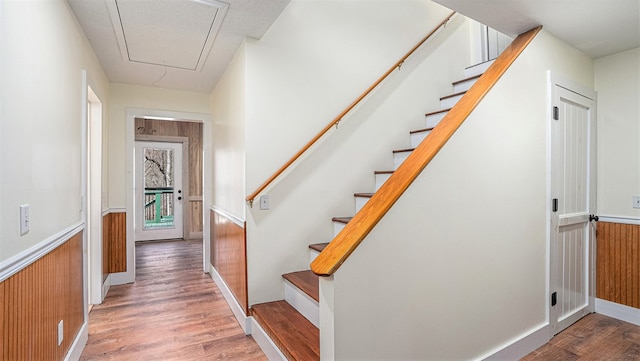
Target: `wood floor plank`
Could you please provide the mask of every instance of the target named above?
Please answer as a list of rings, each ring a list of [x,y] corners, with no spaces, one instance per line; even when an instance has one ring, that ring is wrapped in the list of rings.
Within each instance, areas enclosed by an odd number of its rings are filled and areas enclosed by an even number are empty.
[[[196,241],[145,242],[136,244],[136,283],[112,287],[103,304],[94,306],[89,316],[89,339],[80,360],[216,360],[267,361],[266,357],[251,336],[246,336],[232,313],[220,291],[208,275],[202,272],[202,242]]]
[[[632,324],[599,314],[590,314],[554,337],[548,343],[521,359],[521,361],[534,361],[577,360],[581,361],[592,360],[640,360],[640,327]]]

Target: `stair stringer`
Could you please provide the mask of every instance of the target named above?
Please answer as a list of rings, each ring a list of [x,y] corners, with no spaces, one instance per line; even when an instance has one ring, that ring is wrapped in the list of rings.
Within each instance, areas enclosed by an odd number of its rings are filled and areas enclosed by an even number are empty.
[[[268,211],[261,211],[256,203],[253,208],[247,208],[247,244],[249,305],[284,298],[281,275],[288,272],[309,268],[307,244],[331,240],[331,223],[323,221],[337,214],[353,215],[353,199],[349,196],[358,190],[375,188],[370,170],[390,168],[393,163],[388,150],[408,146],[407,131],[419,127],[424,122],[423,115],[426,110],[438,107],[438,97],[450,91],[451,79],[460,78],[467,59],[459,50],[468,48],[468,25],[465,17],[459,16],[452,20],[433,41],[422,48],[414,59],[410,59],[368,99],[343,121],[335,131],[320,142],[284,177],[268,191],[272,208]]]
[[[320,288],[330,288],[332,305],[320,305],[320,320],[331,320],[335,328],[331,333],[339,336],[321,340],[321,350],[331,350],[335,359],[369,358],[394,359],[489,359],[508,349],[512,359],[518,359],[551,337],[546,317],[547,284],[547,142],[546,69],[559,69],[587,82],[588,66],[582,57],[543,31],[520,56],[446,144],[347,260]],[[550,49],[560,50],[557,58],[540,60]],[[571,63],[580,64],[576,70],[571,68]]]

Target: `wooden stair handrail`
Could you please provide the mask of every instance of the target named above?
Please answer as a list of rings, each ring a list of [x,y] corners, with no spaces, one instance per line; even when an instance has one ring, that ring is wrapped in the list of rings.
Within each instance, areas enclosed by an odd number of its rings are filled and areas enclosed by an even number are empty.
[[[333,127],[341,121],[343,117],[349,113],[354,108],[392,73],[395,69],[399,69],[406,60],[439,29],[447,23],[453,16],[456,12],[452,12],[443,20],[428,34],[421,40],[408,52],[386,72],[379,78],[364,92],[324,128],[272,175],[253,192],[246,197],[246,201],[251,205],[257,196],[292,165],[297,160],[323,136]]]
[[[429,136],[419,145],[332,241],[327,246],[311,264],[312,271],[321,276],[329,276],[335,273],[381,219],[457,130],[484,97],[538,33],[542,27],[541,26],[519,35],[476,82],[431,132]]]

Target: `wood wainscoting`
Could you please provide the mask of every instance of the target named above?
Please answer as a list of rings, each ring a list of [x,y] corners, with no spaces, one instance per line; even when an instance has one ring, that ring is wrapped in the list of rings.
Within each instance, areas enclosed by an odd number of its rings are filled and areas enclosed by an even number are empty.
[[[224,281],[248,317],[247,265],[246,258],[246,222],[242,222],[241,225],[231,217],[221,212],[212,209],[210,213],[211,235],[211,262]]]
[[[0,361],[25,360],[62,360],[69,350],[84,322],[83,287],[83,235],[81,231],[46,255],[0,283],[0,331],[2,338],[0,345]],[[58,347],[58,323],[63,320],[63,342]]]
[[[640,225],[603,222],[597,222],[597,247],[596,290],[597,298],[640,309]]]
[[[127,265],[126,242],[126,212],[111,212],[103,215],[103,282],[110,273],[126,272]]]

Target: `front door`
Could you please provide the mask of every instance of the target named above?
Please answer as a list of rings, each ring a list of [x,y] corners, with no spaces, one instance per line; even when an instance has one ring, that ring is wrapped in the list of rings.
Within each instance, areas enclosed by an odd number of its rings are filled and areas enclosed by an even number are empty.
[[[550,322],[555,335],[593,310],[593,298],[592,255],[595,233],[589,217],[595,211],[595,124],[594,101],[588,97],[554,84],[552,92],[553,103],[551,125],[551,241]]]
[[[183,222],[182,161],[182,143],[135,141],[135,184],[136,208],[135,225],[136,241],[145,240],[157,240],[183,238]]]

